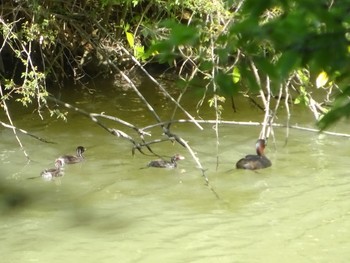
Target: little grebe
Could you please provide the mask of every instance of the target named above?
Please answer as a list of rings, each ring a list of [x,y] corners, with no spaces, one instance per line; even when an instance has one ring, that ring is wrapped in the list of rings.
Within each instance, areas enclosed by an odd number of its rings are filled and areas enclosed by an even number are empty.
[[[166,168],[175,168],[177,167],[177,163],[175,163],[179,160],[182,160],[186,158],[178,154],[176,154],[170,159],[172,160],[168,161],[162,159],[156,160],[152,160],[154,161],[149,162],[147,166],[149,167]]]
[[[40,173],[42,174],[40,174],[43,179],[47,181],[53,180],[54,177],[58,177],[63,176],[63,164],[62,160],[58,159],[57,161],[56,159],[55,166],[57,168],[45,169],[45,170]]]
[[[73,164],[81,162],[85,159],[84,158],[82,154],[84,153],[86,149],[82,146],[78,146],[76,150],[76,156],[68,155],[61,156],[56,160],[61,160],[63,164]]]
[[[256,149],[257,155],[248,155],[241,159],[236,163],[236,168],[239,169],[246,169],[253,170],[266,168],[271,166],[272,164],[270,160],[264,155],[265,144],[265,140],[261,139],[259,139],[256,144]]]

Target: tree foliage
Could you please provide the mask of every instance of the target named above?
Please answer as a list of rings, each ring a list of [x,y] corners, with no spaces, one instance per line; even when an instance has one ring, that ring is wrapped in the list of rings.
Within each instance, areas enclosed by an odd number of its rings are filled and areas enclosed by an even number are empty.
[[[263,90],[270,96],[276,96],[284,92],[284,97],[292,98],[292,102],[298,104],[302,102],[311,109],[319,125],[323,129],[343,116],[347,116],[348,92],[346,87],[349,64],[349,38],[348,34],[349,24],[348,7],[349,1],[336,2],[307,0],[308,1],[248,1],[234,1],[232,6],[222,12],[211,12],[203,16],[197,15],[203,19],[192,19],[196,22],[188,23],[187,27],[198,28],[200,33],[198,45],[189,47],[178,45],[174,42],[171,50],[167,44],[171,39],[164,40],[157,46],[164,57],[171,51],[178,49],[184,63],[195,68],[210,80],[214,91],[221,91],[227,94],[234,94],[247,89],[253,91]],[[333,103],[331,95],[341,94],[336,100],[341,101],[340,106],[336,106],[337,112],[329,111],[328,105]],[[324,100],[317,102],[313,97],[313,93],[320,93],[319,89],[323,90]],[[172,27],[173,31],[184,30]],[[317,84],[317,80],[323,81],[322,85]],[[235,74],[235,81],[229,76]],[[194,38],[194,33],[188,38]]]
[[[300,1],[290,0],[271,0],[263,1],[247,0],[215,1],[196,0],[172,1],[148,0],[37,1],[9,1],[2,4],[0,24],[2,34],[0,54],[1,90],[4,94],[1,104],[14,97],[25,105],[36,101],[40,109],[47,104],[46,81],[53,80],[59,84],[64,78],[79,81],[82,77],[115,73],[116,65],[123,70],[135,64],[135,59],[142,63],[165,63],[177,70],[186,84],[202,79],[206,80],[205,95],[199,104],[207,102],[215,109],[218,120],[221,115],[223,98],[243,93],[252,99],[251,94],[260,93],[266,120],[270,124],[277,113],[278,107],[272,107],[271,100],[277,99],[275,104],[279,105],[284,100],[286,107],[292,103],[304,105],[311,110],[320,128],[324,129],[344,116],[348,116],[349,100],[348,74],[349,62],[349,1],[313,0]],[[316,93],[323,95],[318,102],[314,97]]]

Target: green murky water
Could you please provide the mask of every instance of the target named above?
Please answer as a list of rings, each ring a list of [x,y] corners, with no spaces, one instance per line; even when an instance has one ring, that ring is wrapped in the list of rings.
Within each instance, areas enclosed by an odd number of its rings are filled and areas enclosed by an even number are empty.
[[[20,191],[22,200],[27,200],[26,205],[13,211],[2,208],[3,214],[0,218],[1,262],[129,262],[350,262],[350,210],[349,139],[291,130],[288,145],[284,146],[285,129],[275,129],[276,143],[270,142],[266,153],[273,163],[273,167],[257,172],[232,170],[236,161],[246,154],[254,152],[254,145],[261,127],[234,126],[220,125],[219,166],[216,170],[216,138],[211,125],[203,125],[204,130],[200,131],[192,124],[173,124],[173,131],[188,141],[198,155],[212,186],[221,199],[216,198],[205,184],[200,172],[186,150],[169,142],[155,145],[151,148],[159,154],[170,155],[179,152],[187,158],[174,170],[152,169],[142,169],[153,157],[137,154],[132,158],[130,142],[112,136],[85,117],[70,111],[68,123],[46,117],[42,121],[30,110],[12,108],[15,125],[58,144],[44,144],[32,138],[21,135],[21,139],[32,161],[28,164],[10,130],[0,128],[0,161],[1,183],[5,188]],[[99,82],[99,89],[92,93],[69,89],[57,95],[62,99],[87,111],[117,116],[140,126],[154,123],[152,116],[131,90],[121,91],[107,82]],[[65,176],[54,182],[46,182],[40,179],[26,180],[39,174],[43,169],[53,166],[53,160],[61,154],[73,153],[78,144],[87,147],[85,163],[65,167]],[[143,83],[139,89],[145,93],[162,117],[171,116],[172,105],[163,106],[168,101],[148,83]],[[231,113],[227,104],[224,116],[226,120],[247,120],[262,121],[262,114],[253,108],[243,109],[244,101],[236,101],[239,113]],[[293,123],[312,124],[311,115],[302,112],[293,112]],[[121,129],[133,136],[137,134],[112,122],[103,120],[108,126]],[[188,109],[200,98],[193,95],[183,102]],[[213,118],[213,113],[204,108],[200,114],[206,118]],[[161,132],[153,128],[151,138],[157,138]],[[346,133],[346,126],[339,125],[338,130]],[[12,195],[4,193],[1,197],[6,198]],[[177,118],[185,118],[182,113]]]

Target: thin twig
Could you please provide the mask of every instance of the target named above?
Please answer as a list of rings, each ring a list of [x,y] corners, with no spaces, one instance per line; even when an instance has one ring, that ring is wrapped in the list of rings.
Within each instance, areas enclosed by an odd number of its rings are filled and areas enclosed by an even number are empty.
[[[90,113],[90,116],[97,117],[99,117],[111,120],[119,123],[132,129],[133,129],[139,133],[139,134],[144,135],[151,136],[151,134],[149,133],[147,133],[141,130],[132,124],[121,119],[116,117],[103,114],[94,113]]]
[[[276,144],[275,138],[272,127],[272,123],[274,122],[275,117],[277,117],[277,112],[279,108],[279,104],[280,105],[283,93],[283,86],[281,83],[280,85],[278,97],[276,102],[275,107],[273,111],[269,120],[269,128],[272,133],[273,138],[273,142],[276,148]]]
[[[5,123],[1,121],[0,122],[0,123],[3,127],[11,129],[13,129],[22,133],[29,136],[34,138],[42,142],[46,143],[55,144],[56,142],[49,141],[45,139],[32,134],[25,130],[21,129],[9,124]]]
[[[262,130],[261,130],[259,138],[267,139],[269,136],[269,134],[267,130],[270,117],[270,99],[271,95],[270,88],[270,81],[268,76],[266,76],[266,89],[267,93],[266,97],[261,87],[260,91],[260,95],[264,105],[264,112],[265,112]]]
[[[191,155],[193,159],[196,163],[198,168],[200,169],[202,173],[202,177],[204,178],[205,182],[205,184],[216,197],[216,198],[221,199],[217,192],[215,190],[210,183],[208,178],[205,173],[206,169],[205,170],[201,164],[199,159],[195,153],[192,149],[187,142],[180,137],[176,135],[173,134],[174,139],[177,141],[186,148]],[[192,123],[192,120],[191,121]]]
[[[115,136],[123,138],[131,142],[134,146],[140,153],[144,154],[141,148],[137,142],[130,136],[124,132],[121,131],[116,129],[110,128],[109,128],[98,120],[94,115],[83,110],[70,104],[63,102],[53,97],[50,96],[46,99],[52,101],[65,107],[73,110],[89,118],[95,123],[111,134]]]
[[[285,85],[285,104],[287,116],[286,125],[286,134],[285,145],[287,144],[289,136],[289,127],[291,115],[289,107],[289,97],[290,95],[289,90],[289,86],[292,79],[292,77],[290,77]]]
[[[132,60],[147,76],[152,82],[156,84],[169,99],[179,108],[192,120],[193,120],[193,122],[200,130],[204,130],[203,129],[196,121],[195,118],[184,109],[168,92],[154,77],[147,72],[147,71],[136,58],[129,53],[124,47],[121,47],[121,48]]]
[[[11,125],[10,125],[7,127],[11,126],[11,128],[17,141],[21,148],[24,154],[28,161],[30,161],[30,157],[29,156],[25,150],[23,145],[17,134],[17,130],[18,130],[13,124],[12,119],[5,100],[2,100],[2,104],[7,117]],[[2,89],[2,85],[0,85],[0,94],[3,99],[4,97],[3,91]]]
[[[218,57],[216,57],[215,52],[215,47],[216,47],[213,33],[210,31],[211,32],[210,37],[210,54],[213,65],[211,73],[211,79],[215,81],[212,82],[214,94],[213,100],[214,98],[214,104],[216,121],[214,128],[216,139],[216,170],[218,170],[219,164],[219,143],[220,145],[219,136],[219,126],[218,122],[221,118],[218,102],[217,87],[215,79],[216,79],[217,67],[218,61]],[[213,16],[209,15],[210,23],[213,24],[212,17]]]
[[[333,136],[346,137],[350,138],[350,134],[344,133],[332,132],[326,131],[322,131],[318,129],[310,128],[305,127],[297,125],[289,125],[277,123],[272,123],[271,125],[276,128],[286,128],[306,131],[310,132],[319,133],[325,134]],[[258,122],[254,122],[250,121],[248,122],[228,121],[220,120],[219,123],[221,125],[227,125],[248,126],[262,126],[263,124],[264,123]],[[169,122],[162,122],[164,123],[159,123],[151,125],[141,128],[141,130],[147,130],[155,127],[161,125],[165,125]],[[198,122],[202,124],[215,124],[217,120],[195,120]],[[192,120],[184,119],[180,119],[176,120],[172,120],[171,122],[174,123],[190,123],[191,121]]]
[[[156,84],[167,97],[179,108],[184,112],[186,116],[192,120],[193,120],[193,122],[199,129],[203,130],[203,128],[197,123],[196,122],[195,118],[180,105],[168,92],[153,76],[148,73],[148,72],[141,64],[127,49],[120,45],[120,49],[131,58],[131,59],[146,75],[152,82]],[[116,69],[129,84],[128,78],[115,64],[110,61],[109,60],[109,65]],[[97,22],[97,26],[101,29],[100,30],[104,32],[109,36],[112,37],[110,38],[116,42],[117,42],[117,39],[116,39],[107,32],[105,28],[98,23]],[[93,46],[98,47],[92,40],[91,43]],[[104,54],[107,60],[108,58],[108,54]],[[138,96],[141,93],[137,92]]]
[[[271,129],[267,130],[268,125],[270,121],[269,120],[271,116],[270,113],[270,101],[271,95],[270,84],[270,80],[268,74],[266,77],[266,85],[265,85],[267,93],[266,98],[262,89],[261,82],[261,81],[258,70],[253,61],[254,60],[250,60],[250,65],[253,71],[256,81],[260,88],[260,94],[262,101],[264,105],[264,112],[265,112],[262,130],[261,130],[259,138],[268,139],[269,135]],[[273,127],[270,124],[269,127]]]

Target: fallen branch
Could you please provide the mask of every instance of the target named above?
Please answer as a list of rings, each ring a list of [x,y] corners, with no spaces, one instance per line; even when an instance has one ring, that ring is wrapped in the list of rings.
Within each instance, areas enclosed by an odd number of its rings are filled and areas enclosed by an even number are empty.
[[[135,57],[130,54],[130,52],[123,47],[120,48],[132,59],[132,60],[147,76],[152,82],[156,84],[169,99],[179,108],[185,113],[200,130],[204,130],[203,129],[198,123],[195,118],[184,109],[168,92],[154,77],[147,72],[147,71]]]
[[[209,184],[209,180],[205,175],[204,170],[201,165],[198,158],[194,154],[188,144],[181,138],[171,133],[170,130],[169,122],[163,122],[151,105],[146,99],[127,75],[114,63],[109,59],[110,55],[107,51],[101,51],[102,56],[104,57],[108,64],[110,66],[118,72],[134,91],[147,107],[149,111],[153,114],[158,123],[167,123],[167,127],[161,124],[160,126],[163,130],[164,134],[168,136],[169,139],[173,138],[181,145],[188,149],[201,170],[202,170],[202,174],[205,179],[207,185],[218,198],[217,194]],[[156,84],[169,99],[180,109],[184,112],[199,129],[204,130],[198,123],[181,105],[178,101],[174,99],[162,85],[151,75],[147,71],[136,58],[132,55],[124,47],[120,47],[123,52],[128,55],[131,59],[147,76],[152,82]],[[114,130],[110,130],[99,122],[96,117],[84,111],[77,110],[81,113],[90,118],[100,126],[114,135],[118,136],[122,136],[123,134]],[[126,138],[134,144],[133,153],[135,149],[144,154],[141,149],[144,145],[151,152],[156,155],[149,146],[144,140],[142,134],[141,136],[140,136],[143,142],[141,144],[137,143],[132,139],[124,136],[123,138]],[[102,44],[100,43],[95,43],[91,38],[87,38],[92,46],[97,50],[102,50],[98,47]],[[108,35],[110,34],[104,30],[106,29],[98,24],[98,27]],[[76,24],[72,25],[79,31],[84,31]],[[141,128],[140,133],[141,135],[144,131]],[[111,49],[115,52],[114,48]],[[116,38],[114,42],[117,42]],[[76,107],[70,107],[73,109]],[[68,105],[63,104],[64,106]]]
[[[29,136],[34,138],[42,142],[47,143],[55,144],[55,142],[49,141],[43,138],[37,136],[30,133],[25,130],[21,129],[9,124],[5,123],[1,121],[0,122],[0,123],[3,127],[11,129],[13,129],[22,133]]]
[[[284,128],[301,130],[311,132],[320,133],[329,135],[334,136],[345,137],[350,138],[350,134],[334,132],[325,131],[321,131],[318,129],[303,127],[296,124],[297,125],[289,125],[276,123],[272,123],[271,126],[278,128]],[[253,121],[246,122],[230,121],[218,120],[219,124],[233,125],[248,126],[263,126],[264,124],[260,122],[251,122]],[[155,127],[160,125],[164,125],[170,122],[162,122],[164,123],[159,123],[151,125],[141,128],[142,131],[147,130]],[[203,124],[216,124],[217,120],[196,120],[196,122]],[[173,123],[188,123],[193,121],[186,119],[180,119],[171,121]]]
[[[10,125],[14,135],[19,145],[28,161],[30,161],[30,157],[29,156],[24,148],[23,144],[22,143],[17,134],[17,130],[13,124],[12,119],[5,100],[2,100],[2,105],[6,114],[7,118],[9,121],[11,125]],[[2,87],[0,84],[0,94],[2,98],[4,98],[3,89],[2,91]]]
[[[116,117],[103,114],[91,113],[90,112],[90,116],[97,117],[105,118],[119,123],[130,128],[134,130],[141,135],[146,135],[151,136],[151,134],[143,131],[132,124],[121,119]]]
[[[187,111],[183,108],[179,102],[173,98],[163,86],[150,74],[148,72],[141,64],[127,49],[122,46],[118,47],[133,61],[154,84],[176,105],[176,107],[180,108],[187,117],[192,120],[195,125],[200,129],[203,130],[203,128],[197,123],[195,118]],[[118,68],[113,62],[108,59],[109,55],[107,52],[103,52],[104,57],[105,57],[108,62],[108,64],[118,71],[121,75],[130,85],[134,90],[139,97],[145,102],[146,102],[146,105],[155,116],[158,121],[160,121],[160,120],[150,106],[147,101],[143,98],[142,94],[138,91],[136,87],[130,79],[125,75],[123,71]],[[119,41],[112,36],[111,36],[109,32],[107,32],[105,28],[98,23],[97,24],[97,25],[102,32],[111,37],[113,41],[117,42]],[[92,41],[90,42],[98,51],[98,45]],[[108,51],[108,48],[104,49]]]
[[[95,116],[96,116],[96,114],[92,114],[72,105],[59,100],[53,97],[49,96],[47,99],[63,106],[69,109],[71,109],[89,118],[95,123],[111,134],[115,136],[120,137],[127,140],[131,142],[134,146],[140,153],[144,154],[141,148],[137,142],[130,136],[128,135],[124,132],[114,129],[109,128],[98,120]],[[129,124],[126,126],[137,128],[131,124],[125,121],[122,122],[125,124]],[[117,118],[116,118],[113,120],[121,120]]]

